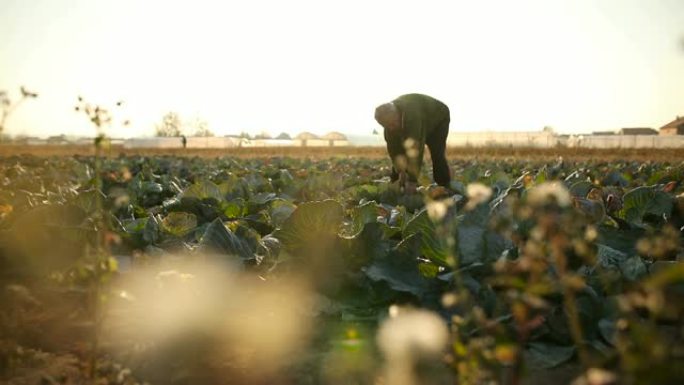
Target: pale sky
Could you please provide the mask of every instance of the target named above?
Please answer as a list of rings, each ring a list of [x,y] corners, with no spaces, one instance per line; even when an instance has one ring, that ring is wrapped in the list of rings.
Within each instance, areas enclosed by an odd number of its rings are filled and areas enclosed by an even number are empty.
[[[73,109],[77,96],[108,106],[120,99],[127,103],[117,116],[132,121],[130,128],[110,128],[108,134],[115,137],[150,136],[165,111],[176,111],[185,119],[204,118],[216,134],[267,131],[271,133],[310,131],[321,134],[333,130],[356,134],[368,134],[378,127],[373,118],[374,107],[404,93],[422,92],[448,103],[452,116],[451,131],[536,131],[549,124],[559,132],[574,133],[642,126],[657,128],[684,113],[684,50],[680,43],[684,35],[684,0],[519,0],[515,1],[403,0],[276,0],[208,1],[0,0],[0,90],[10,90],[15,97],[21,84],[41,94],[38,99],[25,102],[7,122],[8,133],[43,136],[60,134],[91,135],[94,129]]]

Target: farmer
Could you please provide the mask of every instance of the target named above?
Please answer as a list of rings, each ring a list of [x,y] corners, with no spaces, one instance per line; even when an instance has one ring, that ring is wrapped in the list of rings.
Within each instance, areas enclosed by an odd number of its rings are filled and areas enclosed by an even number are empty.
[[[445,156],[446,142],[449,128],[450,116],[448,107],[438,100],[424,94],[407,94],[398,97],[394,101],[378,106],[375,111],[375,119],[384,129],[384,137],[387,144],[387,149],[393,164],[391,176],[392,182],[399,180],[406,192],[414,192],[422,164],[424,147],[428,146],[432,158],[434,179],[437,184],[448,188],[450,181],[450,170]]]

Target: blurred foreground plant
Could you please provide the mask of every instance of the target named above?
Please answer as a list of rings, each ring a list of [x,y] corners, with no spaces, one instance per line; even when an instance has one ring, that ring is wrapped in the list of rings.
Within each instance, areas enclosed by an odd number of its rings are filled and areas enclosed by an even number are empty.
[[[111,243],[120,241],[119,237],[115,232],[111,231],[106,212],[103,205],[105,194],[103,190],[102,169],[102,157],[106,142],[106,136],[105,129],[112,127],[113,118],[109,110],[100,106],[89,103],[79,96],[75,111],[84,113],[95,127],[96,131],[94,142],[95,157],[93,163],[94,173],[91,183],[91,192],[94,199],[94,208],[89,214],[94,225],[96,240],[92,249],[86,251],[85,257],[74,269],[70,275],[74,283],[84,286],[88,292],[89,299],[88,303],[92,324],[90,363],[89,374],[91,379],[95,379],[97,371],[97,363],[99,351],[100,334],[103,318],[102,306],[108,295],[108,284],[112,277],[117,271],[117,261],[111,256],[110,249]],[[115,106],[120,107],[124,102],[118,101]],[[128,121],[124,121],[122,125],[128,125]]]
[[[15,111],[18,106],[22,104],[25,100],[38,97],[37,93],[29,91],[22,85],[20,88],[21,93],[21,97],[16,101],[12,102],[8,95],[6,91],[0,91],[0,139],[2,134],[6,127],[6,122],[11,113]]]

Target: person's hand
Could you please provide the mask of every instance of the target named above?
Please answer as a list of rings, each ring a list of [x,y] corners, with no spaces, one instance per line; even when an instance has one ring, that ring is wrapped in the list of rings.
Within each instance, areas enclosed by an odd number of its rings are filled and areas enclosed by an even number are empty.
[[[450,197],[450,196],[454,194],[448,189],[446,187],[440,186],[435,186],[429,190],[429,195],[431,199],[435,200],[442,199]]]
[[[404,194],[416,194],[417,190],[417,185],[415,182],[407,181],[404,184]]]
[[[415,194],[417,191],[417,183],[411,181],[407,172],[404,171],[399,173],[398,183],[400,188],[404,194]]]
[[[408,175],[405,171],[401,171],[398,175],[398,180],[397,178],[398,184],[402,187],[404,187],[405,183],[409,180]]]

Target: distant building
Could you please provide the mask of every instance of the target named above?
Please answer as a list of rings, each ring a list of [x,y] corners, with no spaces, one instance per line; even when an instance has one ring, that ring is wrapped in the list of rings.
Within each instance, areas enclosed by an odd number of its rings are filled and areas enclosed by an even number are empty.
[[[47,141],[38,137],[30,136],[29,136],[25,138],[27,146],[28,145],[43,145],[47,143]]]
[[[268,133],[264,131],[254,136],[253,139],[257,140],[272,139],[272,136]]]
[[[62,134],[62,135],[51,136],[47,138],[47,144],[52,145],[64,145],[69,144],[69,142],[66,137],[67,136]]]
[[[654,129],[650,128],[623,128],[618,131],[619,136],[620,135],[658,135],[658,131]]]
[[[591,135],[596,136],[610,136],[615,135],[617,134],[613,131],[596,131],[591,133]]]
[[[328,140],[329,142],[329,146],[335,146],[337,141],[337,143],[347,143],[348,146],[348,143],[347,138],[344,134],[337,132],[330,132],[321,137],[321,139]]]
[[[79,138],[72,142],[72,143],[76,145],[83,146],[89,146],[94,145],[94,138]]]
[[[684,116],[677,116],[675,120],[671,122],[660,128],[660,135],[684,135]]]
[[[302,146],[306,147],[312,140],[317,140],[318,136],[312,133],[308,132],[302,132],[295,137],[295,139],[300,140],[302,144]]]

